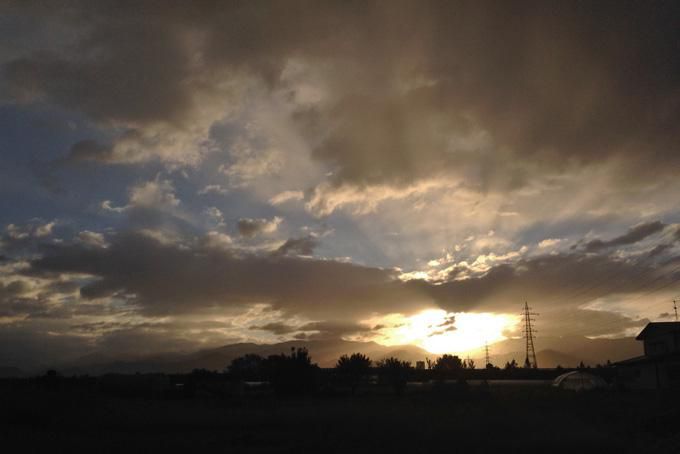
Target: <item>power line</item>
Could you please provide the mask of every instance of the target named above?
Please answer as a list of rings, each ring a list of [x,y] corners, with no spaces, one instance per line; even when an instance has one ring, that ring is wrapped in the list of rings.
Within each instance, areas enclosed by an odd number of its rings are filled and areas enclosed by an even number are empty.
[[[639,292],[643,290],[650,290],[631,298],[627,298],[624,300],[628,303],[632,301],[636,301],[672,286],[675,285],[680,284],[680,280],[673,278],[673,275],[680,270],[680,266],[674,266],[671,270],[660,275],[649,281],[644,283],[635,290]],[[560,317],[562,321],[570,320],[576,317],[573,313],[570,315],[566,314]],[[612,322],[596,325],[601,328],[608,325],[614,326],[618,324],[618,321],[612,321]],[[657,283],[663,279],[670,277],[671,281],[663,282],[659,286]],[[660,270],[649,270],[642,274],[649,274],[650,272],[657,272]],[[662,302],[658,302],[647,307],[651,307],[662,304]],[[630,289],[628,293],[632,293]]]
[[[641,283],[635,290],[628,288],[625,293],[638,292],[652,288],[654,289],[633,299],[638,299],[668,287],[678,282],[677,280],[662,284],[660,287],[653,288],[658,282],[665,278],[673,276],[676,272],[680,271],[680,265],[673,267],[668,271],[662,271],[669,263],[667,263],[658,268],[649,268],[638,275],[638,278],[643,276],[646,277],[661,272],[661,274],[651,279]],[[568,301],[577,297],[583,297],[587,300],[593,300],[587,296],[593,290],[610,285],[615,285],[617,280],[630,270],[622,269],[607,273],[604,278],[595,281],[594,284],[583,286],[575,291],[557,298],[550,302],[551,305]]]
[[[673,301],[674,314],[675,316],[675,320],[677,323],[678,319],[678,312],[677,303],[675,299]]]

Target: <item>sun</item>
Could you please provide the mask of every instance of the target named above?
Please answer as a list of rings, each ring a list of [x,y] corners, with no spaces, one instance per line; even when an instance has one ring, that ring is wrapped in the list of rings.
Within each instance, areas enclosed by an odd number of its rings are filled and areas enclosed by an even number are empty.
[[[466,353],[482,348],[486,343],[490,344],[507,339],[503,332],[515,330],[519,320],[517,316],[506,314],[466,312],[452,313],[438,309],[429,309],[411,316],[405,316],[401,314],[392,314],[370,322],[381,326],[378,336],[373,341],[385,345],[402,345],[409,344],[416,345],[434,354],[452,353],[457,354]]]

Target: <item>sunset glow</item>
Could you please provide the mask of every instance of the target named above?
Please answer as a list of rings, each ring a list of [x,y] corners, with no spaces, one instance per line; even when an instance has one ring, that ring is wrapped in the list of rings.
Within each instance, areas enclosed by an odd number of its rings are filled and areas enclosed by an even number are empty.
[[[118,452],[189,450],[198,454],[228,447],[245,452],[520,452],[677,452],[680,445],[680,373],[680,286],[680,1],[278,0],[240,1],[0,0],[0,407],[3,444],[31,452],[114,449]]]
[[[189,353],[235,345],[271,345],[275,352],[291,343],[307,348],[324,368],[346,353],[365,351],[376,357],[408,355],[409,362],[447,352],[480,359],[484,343],[494,344],[492,355],[522,355],[520,313],[526,300],[536,313],[537,350],[572,354],[592,339],[633,339],[649,321],[675,321],[674,300],[680,299],[680,127],[679,2],[612,2],[611,8],[598,2],[421,2],[300,2],[10,1],[0,31],[0,364],[29,372],[104,355],[117,363],[128,357]],[[587,355],[592,362],[624,359],[632,350],[624,345]]]
[[[372,320],[385,327],[380,330],[380,336],[374,340],[382,345],[404,345],[409,344],[416,345],[434,354],[454,353],[458,354],[465,353],[481,348],[487,343],[491,344],[507,339],[505,333],[515,331],[520,320],[515,316],[505,314],[483,313],[448,313],[444,310],[430,309],[408,317],[398,314],[392,314],[379,320]]]

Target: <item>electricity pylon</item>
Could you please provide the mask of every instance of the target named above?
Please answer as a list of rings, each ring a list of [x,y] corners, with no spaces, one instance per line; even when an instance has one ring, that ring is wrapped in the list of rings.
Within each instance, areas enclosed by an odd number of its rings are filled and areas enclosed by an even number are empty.
[[[527,368],[538,368],[534,346],[534,334],[536,331],[531,324],[536,320],[532,316],[540,315],[532,311],[527,302],[525,302],[524,309],[522,314],[524,318],[524,327],[523,332],[526,342],[526,351],[524,367]]]

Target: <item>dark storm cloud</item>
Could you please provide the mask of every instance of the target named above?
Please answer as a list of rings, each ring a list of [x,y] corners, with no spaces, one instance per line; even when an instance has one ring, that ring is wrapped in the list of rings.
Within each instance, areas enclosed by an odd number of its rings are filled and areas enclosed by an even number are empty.
[[[432,3],[416,10],[406,23],[393,19],[380,30],[388,36],[400,28],[414,38],[396,48],[387,48],[377,64],[387,79],[404,65],[431,82],[400,96],[386,89],[383,79],[357,88],[322,116],[320,129],[331,131],[316,154],[340,164],[340,178],[356,181],[407,180],[430,175],[439,167],[463,166],[475,172],[477,184],[496,181],[509,188],[522,184],[530,168],[511,175],[513,159],[526,160],[521,167],[536,165],[545,170],[560,170],[574,164],[594,164],[615,156],[633,160],[645,159],[644,166],[664,171],[660,166],[677,159],[678,134],[673,125],[679,120],[678,96],[680,59],[677,5],[667,3],[651,5],[598,2],[593,4],[570,2]],[[496,148],[490,156],[484,145],[474,145],[471,150],[456,146],[446,147],[448,130],[464,137],[479,128],[488,132]]]
[[[204,2],[176,3],[150,1],[126,4],[118,2],[72,2],[59,13],[36,6],[17,11],[74,26],[74,45],[60,53],[29,54],[3,63],[3,73],[9,92],[16,100],[39,99],[83,112],[99,122],[142,128],[158,123],[186,127],[200,111],[197,93],[212,93],[223,79],[238,74],[255,75],[273,89],[290,90],[294,100],[298,93],[281,74],[292,58],[319,71],[330,92],[326,103],[299,109],[294,116],[314,147],[314,156],[335,167],[335,182],[404,184],[440,173],[458,172],[473,179],[471,186],[521,187],[534,172],[561,171],[618,157],[621,162],[644,167],[629,176],[643,179],[655,172],[668,173],[678,158],[680,107],[680,6],[673,2],[435,2]],[[83,151],[75,155],[97,157],[107,153]]]
[[[213,307],[237,307],[255,303],[268,303],[288,314],[300,314],[311,319],[334,320],[357,320],[375,313],[411,312],[430,305],[453,311],[483,310],[513,313],[521,302],[527,300],[539,303],[547,310],[576,309],[584,303],[612,294],[629,295],[672,284],[680,275],[675,260],[659,257],[652,263],[646,255],[634,260],[622,260],[612,256],[587,254],[580,252],[532,257],[493,267],[485,273],[471,278],[433,283],[420,280],[400,281],[396,271],[333,261],[210,249],[197,243],[164,243],[144,235],[128,233],[112,236],[108,248],[93,248],[79,243],[44,246],[43,257],[33,261],[26,275],[46,277],[71,273],[89,274],[94,278],[80,289],[84,299],[107,297],[116,294],[147,315],[194,313]],[[283,335],[289,327],[279,324],[260,327]],[[310,325],[305,328],[329,331],[319,325],[315,329]],[[455,322],[448,320],[444,330]]]
[[[133,301],[148,313],[167,313],[190,312],[213,306],[232,306],[268,301],[275,307],[292,312],[302,312],[310,316],[325,317],[365,314],[374,310],[397,310],[416,307],[424,298],[399,281],[395,271],[366,267],[345,263],[280,256],[246,254],[191,246],[186,244],[165,244],[147,236],[135,234],[121,234],[110,239],[108,248],[93,248],[78,244],[45,246],[43,257],[33,261],[29,273],[33,275],[50,276],[59,273],[83,273],[95,276],[96,280],[80,289],[84,298],[93,298],[125,293],[138,295]]]
[[[638,225],[629,229],[628,232],[620,236],[607,241],[600,240],[598,239],[587,242],[584,247],[586,251],[593,252],[608,248],[629,245],[643,240],[650,236],[660,232],[667,226],[660,221],[655,221]]]
[[[673,259],[658,264],[650,263],[644,258],[638,261],[626,261],[607,256],[572,253],[534,257],[496,266],[481,277],[442,283],[429,289],[428,293],[444,308],[452,311],[461,310],[490,310],[510,313],[524,301],[536,302],[547,310],[556,310],[562,308],[577,309],[580,305],[601,297],[620,294],[622,299],[627,295],[670,286],[680,278],[680,271]]]
[[[68,14],[37,8],[30,11],[46,16],[47,20],[66,21],[84,33],[72,48],[60,55],[53,53],[42,53],[15,59],[4,64],[4,75],[11,94],[21,100],[41,100],[84,112],[96,120],[109,123],[142,124],[158,121],[181,121],[182,113],[189,110],[191,104],[190,93],[185,89],[178,89],[186,82],[189,56],[183,50],[182,37],[171,22],[164,22],[160,17],[136,16],[144,11],[128,11],[131,15],[127,17],[108,15],[110,6],[104,5],[98,12],[82,3],[82,8],[73,2]]]

